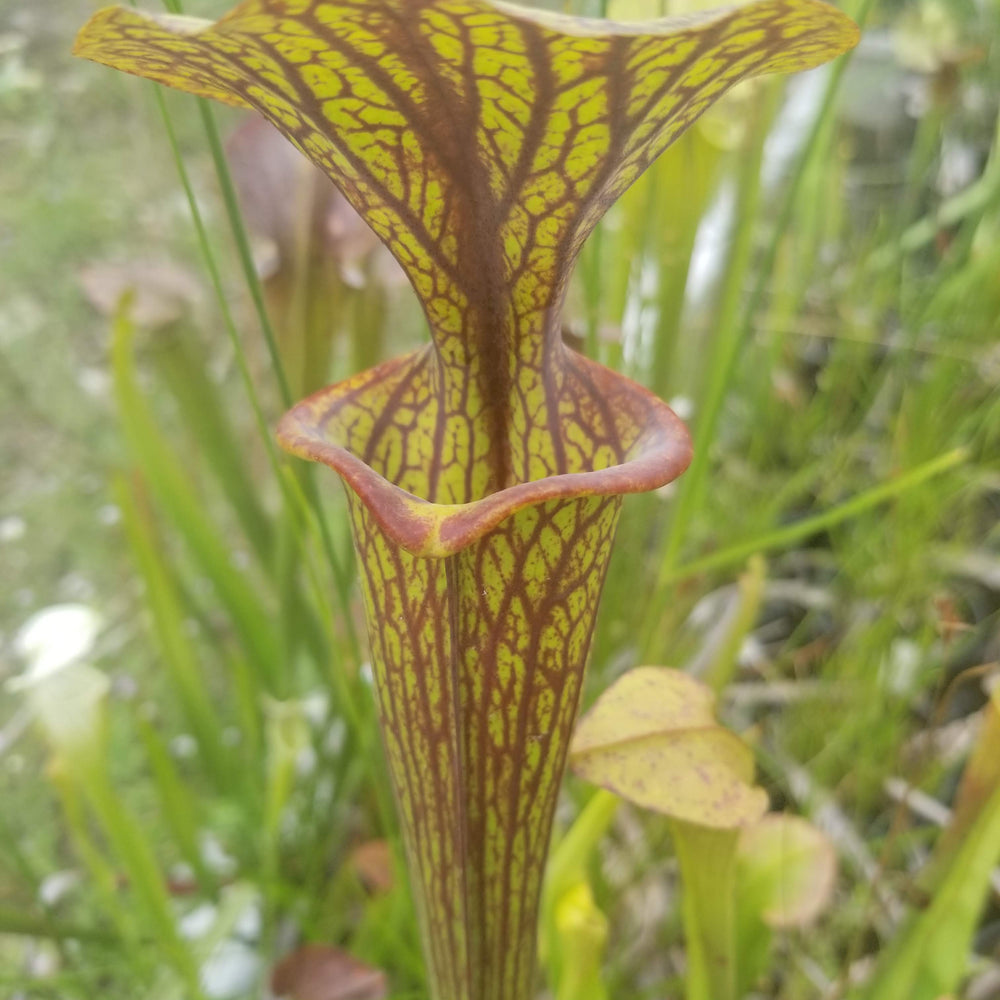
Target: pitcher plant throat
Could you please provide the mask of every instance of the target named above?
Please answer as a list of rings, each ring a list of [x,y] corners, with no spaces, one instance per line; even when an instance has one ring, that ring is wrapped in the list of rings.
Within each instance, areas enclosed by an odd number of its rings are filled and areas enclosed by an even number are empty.
[[[316,393],[285,414],[277,434],[288,451],[335,468],[346,485],[363,586],[382,733],[401,818],[434,1000],[528,1000],[533,992],[537,906],[554,810],[622,495],[657,488],[681,474],[691,457],[688,433],[672,411],[643,388],[563,346],[560,314],[570,272],[586,237],[612,203],[675,138],[732,85],[752,75],[809,69],[854,46],[858,31],[849,19],[820,0],[773,0],[692,17],[628,24],[578,18],[483,0],[247,0],[216,22],[109,7],[97,13],[78,36],[76,54],[192,93],[260,112],[328,174],[398,260],[417,293],[432,332],[429,345]]]

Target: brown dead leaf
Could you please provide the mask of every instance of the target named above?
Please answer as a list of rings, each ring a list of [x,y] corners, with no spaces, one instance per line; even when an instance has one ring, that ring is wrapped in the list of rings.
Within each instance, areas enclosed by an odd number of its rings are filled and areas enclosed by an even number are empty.
[[[138,326],[149,329],[161,328],[181,319],[201,299],[201,287],[196,277],[185,268],[167,261],[132,260],[121,262],[98,262],[84,266],[78,273],[78,280],[85,297],[100,314],[107,317],[113,316],[119,308],[125,295],[130,294],[132,298],[126,309],[129,319]]]
[[[330,255],[344,270],[379,247],[376,236],[324,173],[314,166],[287,140],[263,118],[255,116],[246,120],[233,134],[227,144],[227,155],[245,221],[250,231],[273,247],[276,258],[263,276],[270,277],[280,269],[289,266],[304,249],[308,256]]]
[[[384,1000],[388,992],[387,978],[384,972],[364,964],[347,953],[333,947],[308,943],[288,955],[273,970],[270,987],[276,996],[290,1000]]]
[[[386,893],[393,887],[394,881],[393,862],[391,849],[387,841],[379,839],[368,841],[358,846],[351,854],[351,863],[364,884],[373,893]]]

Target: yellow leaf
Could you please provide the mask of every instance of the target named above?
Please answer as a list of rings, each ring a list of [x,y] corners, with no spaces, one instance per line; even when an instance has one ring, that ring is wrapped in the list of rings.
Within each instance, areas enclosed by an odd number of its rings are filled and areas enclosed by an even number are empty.
[[[613,685],[579,723],[571,747],[571,766],[576,774],[634,803],[685,822],[718,829],[733,829],[758,821],[768,806],[765,792],[752,784],[754,767],[752,751],[736,735],[716,724],[712,714],[714,697],[710,689],[679,671],[643,666],[630,672]]]

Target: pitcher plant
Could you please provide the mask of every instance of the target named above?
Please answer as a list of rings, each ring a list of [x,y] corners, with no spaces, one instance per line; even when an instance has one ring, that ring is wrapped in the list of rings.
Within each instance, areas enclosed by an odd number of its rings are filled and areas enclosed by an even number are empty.
[[[286,450],[333,467],[345,482],[362,580],[382,734],[398,804],[433,1000],[527,1000],[533,992],[537,911],[552,822],[603,582],[623,495],[662,486],[684,471],[690,456],[689,435],[673,411],[641,387],[563,346],[560,315],[571,270],[584,240],[612,203],[676,137],[733,84],[751,75],[809,69],[852,47],[858,34],[851,20],[819,0],[773,0],[697,16],[626,25],[521,8],[492,0],[247,0],[216,22],[113,7],[98,12],[77,38],[76,54],[205,97],[259,111],[326,172],[401,264],[419,298],[430,328],[430,344],[311,395],[282,418],[277,435]]]

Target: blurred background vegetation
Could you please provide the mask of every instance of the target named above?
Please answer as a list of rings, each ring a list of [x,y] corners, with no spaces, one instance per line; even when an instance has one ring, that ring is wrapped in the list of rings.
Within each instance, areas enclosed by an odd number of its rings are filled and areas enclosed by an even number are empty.
[[[386,969],[394,1000],[422,996],[419,954],[378,747],[343,499],[334,475],[278,458],[267,434],[285,406],[266,342],[270,330],[294,397],[414,344],[426,335],[410,288],[337,196],[262,126],[69,57],[72,36],[95,7],[87,0],[0,0],[0,877],[0,995],[22,998],[264,996],[276,962],[304,940],[338,945],[357,957],[355,997],[384,996]],[[723,717],[752,741],[773,805],[810,817],[836,848],[841,872],[819,929],[785,932],[757,994],[770,998],[847,997],[935,887],[927,867],[1000,668],[1000,10],[998,0],[864,0],[847,7],[865,26],[862,46],[835,67],[738,89],[668,152],[613,210],[583,251],[567,311],[569,342],[668,398],[694,429],[697,460],[682,480],[655,494],[628,499],[599,622],[587,701],[627,668],[643,662],[684,667],[720,688]],[[597,901],[612,922],[606,976],[611,997],[665,999],[682,990],[675,865],[663,822],[622,809],[591,874]],[[963,997],[1000,998],[1000,879],[995,879],[972,942]],[[573,818],[586,792],[568,782],[562,822]],[[216,17],[228,3],[190,0],[188,13]],[[649,16],[662,10],[624,1],[612,16]]]

